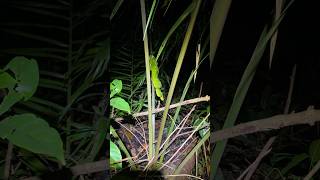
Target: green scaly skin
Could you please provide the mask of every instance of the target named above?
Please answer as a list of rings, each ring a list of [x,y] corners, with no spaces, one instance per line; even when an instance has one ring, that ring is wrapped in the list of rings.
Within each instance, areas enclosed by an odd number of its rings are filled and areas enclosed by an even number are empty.
[[[156,94],[163,102],[164,98],[164,97],[161,90],[162,85],[160,80],[158,76],[159,72],[159,71],[155,57],[152,55],[151,55],[149,60],[150,64],[151,73],[151,77],[154,87],[156,91]]]

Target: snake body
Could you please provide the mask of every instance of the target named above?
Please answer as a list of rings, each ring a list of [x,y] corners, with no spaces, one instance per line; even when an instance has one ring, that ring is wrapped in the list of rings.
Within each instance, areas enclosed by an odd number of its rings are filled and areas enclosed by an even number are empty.
[[[159,72],[159,70],[156,59],[153,55],[151,55],[149,60],[151,72],[151,77],[156,93],[156,94],[163,102],[164,98],[164,97],[161,90],[162,85],[160,80],[158,76]]]

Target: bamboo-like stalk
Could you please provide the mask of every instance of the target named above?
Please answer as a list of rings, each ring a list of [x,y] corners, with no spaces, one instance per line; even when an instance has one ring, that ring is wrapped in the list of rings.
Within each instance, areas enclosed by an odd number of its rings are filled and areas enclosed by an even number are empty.
[[[145,61],[146,76],[147,88],[148,109],[148,122],[149,138],[148,136],[149,141],[148,145],[149,149],[148,158],[150,160],[152,159],[154,150],[153,151],[154,138],[153,134],[154,134],[153,130],[152,113],[152,106],[151,84],[150,72],[149,59],[149,55],[148,38],[147,33],[146,35],[143,41],[144,41],[144,45]],[[145,31],[146,27],[146,17],[145,4],[144,0],[140,0],[141,10],[142,22],[142,26],[143,32]]]
[[[201,0],[194,0],[193,2],[195,7],[191,15],[190,22],[186,33],[184,39],[178,58],[174,73],[172,79],[169,91],[167,96],[165,108],[162,118],[158,137],[157,142],[155,153],[155,158],[159,154],[160,148],[161,143],[164,129],[170,105],[175,87],[178,77],[183,61],[189,42],[192,32],[195,22],[199,9],[201,2]]]

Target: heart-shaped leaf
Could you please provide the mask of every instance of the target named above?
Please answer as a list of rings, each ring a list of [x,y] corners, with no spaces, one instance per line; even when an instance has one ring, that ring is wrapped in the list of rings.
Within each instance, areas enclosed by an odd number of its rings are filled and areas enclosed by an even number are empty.
[[[0,70],[0,89],[8,88],[12,89],[16,83],[16,80],[9,74],[5,72],[1,72]]]
[[[115,97],[117,98],[112,98],[110,101],[110,106],[111,106],[120,110],[128,112],[130,115],[131,111],[130,113],[130,107],[128,103],[122,98],[120,97]]]
[[[21,100],[27,100],[32,97],[36,90],[38,85],[39,79],[39,72],[37,62],[33,59],[30,60],[24,57],[19,56],[12,59],[3,70],[7,71],[11,70],[10,71],[14,73],[15,77],[13,78],[9,73],[2,71],[0,73],[0,88],[8,88],[8,93],[3,100],[0,105],[0,115],[7,111],[16,103]]]
[[[35,115],[27,113],[28,114],[23,114],[19,115],[11,116],[5,119],[0,122],[0,137],[4,139],[5,138],[7,139],[15,145],[28,150],[32,152],[47,155],[55,158],[59,160],[63,164],[65,164],[63,146],[62,141],[57,131],[49,126],[47,122],[44,120],[35,116]]]
[[[4,70],[10,70],[15,74],[15,78],[18,82],[17,87],[15,90],[19,93],[22,93],[23,95],[24,100],[26,100],[33,96],[37,88],[39,80],[39,73],[38,66],[36,60],[32,59],[28,59],[24,57],[20,56],[13,58],[7,65]]]
[[[116,94],[120,93],[122,89],[122,81],[117,79],[116,79],[112,81],[110,85],[110,92],[111,90],[110,98],[111,98]]]

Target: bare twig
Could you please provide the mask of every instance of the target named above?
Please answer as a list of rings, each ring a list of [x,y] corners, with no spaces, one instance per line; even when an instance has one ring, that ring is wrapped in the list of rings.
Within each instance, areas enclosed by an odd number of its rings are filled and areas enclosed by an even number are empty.
[[[260,163],[264,156],[265,157],[271,150],[271,148],[270,148],[275,139],[275,137],[271,137],[273,138],[270,138],[263,148],[261,152],[259,154],[255,161],[238,177],[237,180],[241,180],[245,176],[244,180],[250,180],[250,179]]]
[[[312,169],[305,177],[303,180],[307,180],[311,179],[314,174],[320,169],[320,159],[317,163]]]
[[[210,113],[208,113],[208,114],[199,124],[196,128],[186,140],[182,143],[177,151],[167,160],[165,164],[168,164],[180,151],[187,142],[192,138],[194,133],[198,131],[201,126],[210,115]],[[158,169],[160,170],[165,166],[163,166]]]
[[[209,97],[208,95],[203,97],[191,99],[184,101],[183,102],[170,105],[171,106],[168,108],[172,109],[170,108],[175,108],[181,106],[191,104],[193,104],[204,101],[209,101],[210,99],[210,95]],[[133,114],[133,117],[145,116],[149,114],[148,113],[146,110],[146,112],[142,112]],[[163,111],[164,111],[165,107],[163,107],[155,109],[152,113],[157,113]],[[120,117],[119,118],[115,118],[116,121],[120,121],[124,119]]]
[[[256,160],[239,176],[237,180],[241,180],[246,174],[245,180],[249,180],[252,176],[254,172],[257,168],[259,164],[263,157],[267,155],[271,150],[269,148],[273,142],[275,138],[276,137],[271,137],[266,144],[263,149],[260,153]],[[290,108],[291,100],[294,84],[296,72],[296,64],[293,68],[292,73],[290,77],[290,84],[288,92],[288,94],[284,110],[284,114],[288,114]]]
[[[8,180],[10,175],[11,159],[12,158],[13,144],[10,142],[9,141],[5,160],[4,177],[4,180]]]
[[[289,126],[296,125],[308,124],[312,126],[317,122],[320,121],[320,110],[315,110],[311,105],[307,110],[302,112],[285,115],[278,115],[271,117],[258,120],[240,124],[233,127],[217,131],[212,133],[210,137],[210,143],[214,143],[218,141],[234,137],[242,135],[249,134],[261,131],[266,131],[274,129],[278,129]]]

